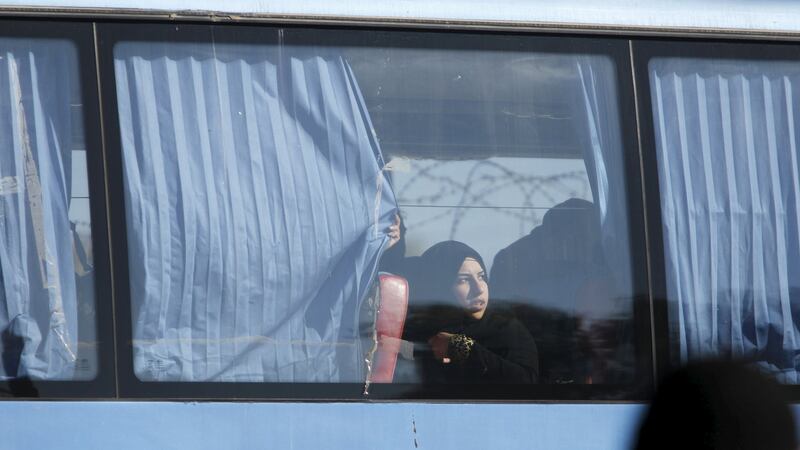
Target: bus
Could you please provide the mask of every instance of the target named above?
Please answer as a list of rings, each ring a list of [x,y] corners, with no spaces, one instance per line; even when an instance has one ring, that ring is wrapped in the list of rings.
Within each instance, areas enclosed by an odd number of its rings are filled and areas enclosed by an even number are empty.
[[[637,427],[659,380],[677,366],[703,358],[742,359],[780,382],[788,402],[799,401],[800,330],[793,320],[800,312],[800,114],[800,7],[789,2],[685,1],[648,5],[628,0],[457,2],[194,1],[1,0],[0,9],[0,392],[5,448],[470,448],[624,449],[635,443]]]

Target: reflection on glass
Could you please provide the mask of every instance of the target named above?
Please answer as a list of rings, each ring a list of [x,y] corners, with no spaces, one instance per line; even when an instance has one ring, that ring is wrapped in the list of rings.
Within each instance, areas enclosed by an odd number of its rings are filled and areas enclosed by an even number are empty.
[[[411,285],[404,341],[398,347],[399,358],[395,382],[446,382],[618,384],[632,382],[634,371],[633,298],[621,145],[614,84],[614,70],[609,60],[596,56],[432,49],[361,49],[348,52],[368,103],[384,153],[390,158],[389,167],[405,231],[402,244],[387,250],[381,269],[405,276]],[[468,376],[472,363],[487,369],[484,361],[447,362],[434,350],[441,330],[485,334],[497,317],[510,321],[501,326],[515,336],[492,350],[500,360],[522,347],[537,364],[532,377],[507,377],[488,371],[482,376]],[[459,310],[451,292],[442,292],[434,299],[424,288],[432,283],[452,284],[453,273],[441,274],[443,262],[431,262],[428,254],[450,239],[465,243],[486,259],[481,264],[488,276],[486,290],[490,293],[487,319],[474,320]]]
[[[408,250],[408,256],[416,256],[435,243],[450,239],[457,239],[470,243],[483,254],[494,255],[508,244],[508,235],[523,235],[542,222],[543,215],[554,205],[571,198],[590,199],[592,195],[585,165],[581,159],[532,158],[495,156],[484,159],[452,160],[438,160],[433,158],[408,160],[401,170],[392,171],[394,184],[406,226],[414,231]],[[497,234],[495,230],[504,230],[505,236]],[[492,262],[487,261],[490,270]]]
[[[78,75],[76,48],[68,41],[29,39],[0,39],[0,230],[0,329],[2,345],[0,379],[65,380],[90,380],[97,375],[97,352],[95,306],[88,185],[82,119],[82,105]]]
[[[382,381],[438,383],[613,383],[630,381],[633,373],[632,285],[615,70],[612,60],[600,56],[481,50],[445,50],[412,45],[420,37],[409,33],[365,33],[364,37],[409,42],[409,46],[295,46],[295,38],[308,43],[308,30],[266,31],[263,44],[122,42],[114,50],[123,152],[136,376],[151,381],[365,382],[379,367]],[[400,275],[400,283],[375,283],[378,270]],[[386,322],[393,331],[385,333],[375,324]]]

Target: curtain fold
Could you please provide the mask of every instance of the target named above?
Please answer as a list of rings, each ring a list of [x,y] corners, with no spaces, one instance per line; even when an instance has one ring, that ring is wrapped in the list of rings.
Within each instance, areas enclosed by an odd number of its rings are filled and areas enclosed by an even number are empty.
[[[615,269],[608,272],[614,278],[615,297],[625,303],[623,309],[630,315],[633,290],[630,238],[628,222],[626,179],[623,146],[619,120],[618,94],[614,84],[608,82],[615,79],[614,64],[608,57],[588,56],[578,56],[575,61],[580,84],[579,90],[586,117],[587,131],[587,141],[584,147],[584,157],[595,207],[598,211],[602,253],[606,259],[602,262]]]
[[[797,156],[797,91],[800,84],[800,65],[793,63],[669,58],[652,60],[649,69],[656,134],[671,332],[682,361],[709,356],[753,359],[784,382],[798,383],[800,345],[796,321],[800,276],[800,241],[798,237],[800,180]]]
[[[73,379],[78,343],[78,304],[73,253],[73,234],[68,215],[70,194],[72,129],[70,108],[77,81],[76,50],[67,41],[16,39],[0,39],[0,329],[2,345],[0,364],[0,379],[27,377],[34,379]]]
[[[115,49],[115,66],[124,163],[129,262],[133,311],[135,372],[140,379],[164,381],[247,381],[306,382],[364,381],[355,314],[367,291],[396,205],[392,190],[382,175],[383,161],[357,82],[342,55],[333,48],[277,45],[251,45],[176,43],[120,43]]]

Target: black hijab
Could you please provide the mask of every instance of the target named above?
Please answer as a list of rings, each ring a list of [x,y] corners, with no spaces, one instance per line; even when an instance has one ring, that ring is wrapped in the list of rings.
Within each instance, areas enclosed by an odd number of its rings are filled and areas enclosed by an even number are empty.
[[[469,246],[461,242],[451,240],[435,244],[423,253],[421,257],[423,270],[418,274],[420,285],[419,295],[421,300],[437,302],[444,305],[461,306],[454,303],[452,288],[459,270],[465,259],[471,258],[477,261],[485,273],[486,271],[484,261],[478,252]]]
[[[423,253],[417,280],[419,286],[417,298],[411,297],[405,339],[425,343],[438,332],[467,335],[475,341],[470,358],[462,364],[444,364],[434,359],[432,353],[421,357],[421,368],[423,380],[433,383],[442,382],[468,383],[479,382],[500,382],[529,383],[535,381],[538,373],[538,353],[533,339],[523,325],[509,316],[491,309],[491,299],[487,311],[480,319],[476,319],[457,301],[453,292],[453,286],[459,270],[465,259],[471,258],[478,262],[485,273],[486,267],[479,253],[464,243],[453,241],[444,241],[433,246]]]
[[[458,271],[466,258],[474,258],[485,272],[485,265],[479,253],[464,243],[453,241],[444,241],[434,245],[424,252],[416,261],[413,271],[409,273],[410,296],[408,313],[404,335],[407,340],[425,342],[433,335],[440,331],[450,329],[463,323],[469,317],[462,306],[456,301],[452,290]]]

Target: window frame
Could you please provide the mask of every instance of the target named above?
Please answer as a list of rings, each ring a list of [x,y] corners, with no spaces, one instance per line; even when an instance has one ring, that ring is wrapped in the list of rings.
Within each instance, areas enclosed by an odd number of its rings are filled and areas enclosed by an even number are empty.
[[[647,293],[646,252],[639,155],[636,137],[635,110],[628,38],[571,37],[501,32],[457,32],[441,30],[323,27],[276,25],[130,23],[112,22],[97,23],[99,72],[109,175],[109,212],[115,279],[119,397],[145,399],[214,399],[350,401],[385,400],[480,400],[513,401],[550,400],[585,401],[644,400],[651,394],[653,382],[650,322],[650,305]],[[621,386],[605,385],[517,385],[483,384],[454,386],[440,385],[371,384],[368,395],[364,395],[364,383],[156,382],[143,382],[134,375],[133,364],[130,281],[129,277],[122,158],[113,56],[114,45],[120,41],[147,42],[167,40],[171,42],[210,42],[211,35],[216,42],[250,44],[269,43],[264,31],[280,29],[303,30],[302,36],[292,36],[291,44],[374,46],[408,46],[399,33],[408,32],[418,48],[521,50],[557,53],[589,53],[608,56],[615,63],[626,188],[635,298],[633,302],[635,338],[636,378],[642,384]],[[322,30],[323,41],[316,30]]]
[[[27,38],[60,39],[72,42],[76,47],[78,75],[81,87],[83,126],[85,145],[91,221],[92,256],[94,263],[94,279],[98,361],[97,376],[92,380],[0,380],[0,396],[39,398],[107,398],[116,396],[116,360],[113,317],[114,301],[105,194],[106,181],[100,105],[98,95],[96,60],[92,23],[78,22],[6,19],[0,19],[0,38]]]
[[[655,128],[648,65],[653,58],[735,59],[739,60],[800,62],[800,47],[797,42],[759,42],[732,40],[711,40],[651,38],[631,40],[639,113],[644,185],[652,270],[651,278],[652,282],[654,350],[656,354],[656,381],[661,380],[681,365],[673,363],[678,343],[669,341],[669,316],[672,307],[668,302],[663,228]],[[788,402],[800,402],[800,385],[781,385]]]

